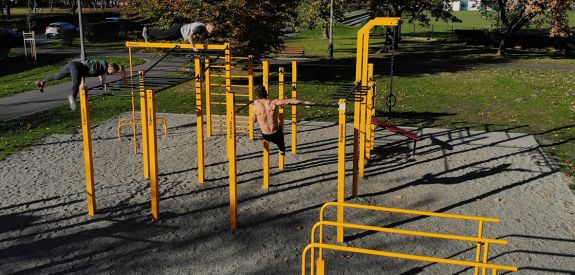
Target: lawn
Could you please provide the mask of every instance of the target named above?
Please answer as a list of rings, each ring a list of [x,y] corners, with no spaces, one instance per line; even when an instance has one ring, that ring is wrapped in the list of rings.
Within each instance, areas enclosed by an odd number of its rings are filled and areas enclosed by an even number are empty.
[[[0,65],[4,68],[0,77],[0,97],[6,97],[29,91],[36,90],[35,81],[60,72],[64,65],[71,59],[56,59],[50,56],[39,56],[40,63],[36,65],[26,63],[22,55],[12,55],[5,60],[0,61]],[[100,59],[104,59],[110,62],[126,65],[130,64],[128,58],[113,57],[97,57]],[[53,85],[70,81],[69,77],[61,80],[51,82],[50,85]],[[135,65],[143,64],[145,60],[134,57],[133,61]],[[9,71],[13,72],[16,71],[16,73],[9,73]]]

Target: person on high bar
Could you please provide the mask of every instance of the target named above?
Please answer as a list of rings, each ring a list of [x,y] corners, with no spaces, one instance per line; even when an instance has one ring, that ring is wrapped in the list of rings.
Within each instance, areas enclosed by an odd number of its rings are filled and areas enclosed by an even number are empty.
[[[278,106],[293,105],[300,105],[304,103],[301,100],[291,99],[280,100],[276,99],[268,100],[268,94],[265,88],[259,85],[256,89],[256,93],[257,99],[253,101],[253,114],[252,119],[259,124],[263,140],[276,144],[280,152],[280,154],[285,155],[285,146],[283,128],[283,122],[279,120],[277,109]]]
[[[215,26],[211,23],[205,24],[201,22],[196,22],[188,24],[178,24],[164,30],[160,29],[149,29],[146,27],[143,28],[142,35],[145,40],[145,42],[149,42],[151,40],[177,40],[181,37],[183,40],[187,41],[192,45],[192,49],[197,52],[198,50],[195,45],[195,42],[200,41],[204,41],[207,36],[215,31]]]

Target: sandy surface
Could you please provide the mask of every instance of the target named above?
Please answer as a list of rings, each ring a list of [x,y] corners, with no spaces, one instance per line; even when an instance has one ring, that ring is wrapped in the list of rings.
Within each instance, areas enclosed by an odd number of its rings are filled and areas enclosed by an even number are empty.
[[[81,273],[246,274],[296,274],[300,272],[301,250],[309,242],[311,226],[317,221],[321,204],[336,199],[337,159],[337,127],[329,123],[300,123],[299,155],[287,154],[285,171],[278,171],[276,153],[271,160],[273,166],[270,189],[261,189],[261,142],[238,138],[238,163],[239,229],[233,233],[229,228],[228,213],[227,165],[224,136],[212,137],[206,143],[207,182],[202,185],[197,184],[195,118],[187,115],[164,115],[170,124],[169,137],[159,137],[160,159],[161,221],[151,222],[149,183],[142,178],[141,155],[134,155],[129,137],[120,142],[115,138],[115,119],[93,129],[94,162],[98,210],[96,217],[87,216],[82,144],[80,134],[50,136],[29,149],[0,162],[0,273]],[[524,134],[475,132],[465,130],[423,129],[417,155],[410,155],[407,141],[379,130],[373,160],[369,163],[360,186],[361,196],[351,202],[393,207],[502,218],[502,223],[485,225],[485,237],[509,240],[509,245],[493,245],[490,255],[492,262],[520,266],[520,274],[575,274],[575,197],[567,186],[568,180],[541,151],[532,137]],[[349,230],[347,245],[406,253],[474,260],[475,250],[472,243],[367,233]],[[329,274],[455,274],[465,270],[458,267],[343,253],[327,253],[326,263]],[[476,234],[477,223],[359,211],[346,213],[349,222],[472,236]],[[334,232],[327,229],[328,241],[334,241]],[[348,177],[347,186],[350,191],[352,180]],[[287,127],[286,142],[291,138]]]

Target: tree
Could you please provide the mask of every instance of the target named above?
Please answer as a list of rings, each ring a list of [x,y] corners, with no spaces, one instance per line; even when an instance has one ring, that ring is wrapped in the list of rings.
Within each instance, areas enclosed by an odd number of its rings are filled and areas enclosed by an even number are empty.
[[[319,25],[323,29],[322,35],[324,39],[329,39],[329,24],[331,0],[302,0],[298,6],[297,11],[297,16],[295,24],[298,27],[308,29],[313,29]],[[344,19],[344,13],[347,9],[349,1],[341,0],[333,0],[334,10],[334,22],[341,21]]]
[[[462,22],[458,18],[451,13],[451,8],[449,1],[439,0],[367,0],[364,5],[370,10],[373,17],[400,17],[409,22],[418,22],[424,25],[428,25],[432,19],[456,22]],[[400,31],[392,32],[388,27],[387,32],[387,36],[391,38],[391,42],[394,49],[398,49],[400,37]]]
[[[297,1],[269,0],[235,0],[222,1],[200,0],[174,0],[170,1],[160,0],[126,0],[124,13],[129,17],[151,25],[167,27],[175,23],[189,23],[197,21],[212,22],[217,27],[214,37],[210,39],[211,43],[231,42],[234,53],[240,55],[252,54],[256,56],[261,56],[269,52],[279,50],[283,45],[282,37],[284,30],[295,14]]]
[[[497,11],[497,15],[496,19],[498,23],[499,29],[502,35],[498,50],[498,55],[506,55],[507,42],[518,34],[520,30],[531,22],[536,16],[548,13],[551,18],[551,23],[552,27],[551,34],[554,36],[564,36],[568,35],[568,21],[566,11],[572,0],[487,0],[481,3]]]

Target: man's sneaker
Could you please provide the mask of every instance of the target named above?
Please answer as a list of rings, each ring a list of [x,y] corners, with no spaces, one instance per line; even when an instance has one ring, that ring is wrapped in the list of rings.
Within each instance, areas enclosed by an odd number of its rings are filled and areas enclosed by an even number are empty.
[[[38,89],[42,94],[45,91],[43,90],[44,84],[40,81],[42,80],[38,80],[34,82],[36,83],[35,84]]]
[[[145,42],[148,42],[148,31],[147,27],[143,27],[142,33],[143,39],[144,37]]]
[[[76,105],[74,97],[71,95],[68,96],[68,97],[70,108],[73,112],[76,108]]]

